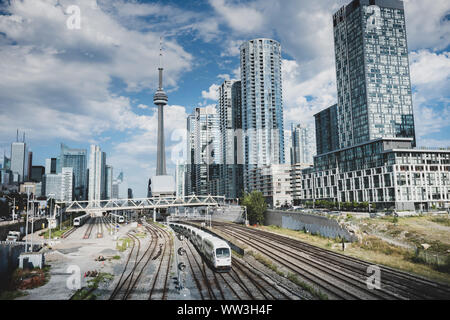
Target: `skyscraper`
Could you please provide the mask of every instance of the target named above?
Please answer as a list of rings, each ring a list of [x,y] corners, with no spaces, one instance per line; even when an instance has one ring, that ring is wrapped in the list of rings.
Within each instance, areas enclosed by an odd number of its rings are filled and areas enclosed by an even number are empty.
[[[237,180],[242,179],[242,146],[241,142],[242,137],[241,104],[241,92],[240,81],[233,81],[225,80],[219,88],[219,99],[217,107],[217,112],[219,119],[219,134],[220,152],[217,157],[217,162],[219,165],[219,171],[220,177],[218,195],[224,195],[228,198],[236,198],[240,196],[242,189],[242,182]],[[238,161],[239,157],[240,163]]]
[[[429,209],[433,207],[448,207],[450,200],[450,190],[448,186],[450,166],[448,166],[450,151],[442,149],[438,150],[415,148],[415,134],[412,108],[405,21],[403,2],[398,0],[356,0],[343,7],[333,16],[337,75],[338,103],[315,115],[318,154],[314,159],[314,167],[301,170],[302,201],[323,199],[339,202],[368,202],[377,209],[416,210]]]
[[[87,196],[86,194],[87,184],[87,149],[75,149],[67,147],[65,144],[61,144],[61,148],[60,159],[62,168],[65,167],[69,167],[73,168],[74,180],[74,198],[77,200],[85,200]]]
[[[299,124],[296,125],[292,124],[291,127],[292,159],[291,160],[292,164],[296,164],[300,163],[307,164],[312,164],[315,153],[316,146],[315,145],[313,133],[311,129],[305,125]]]
[[[186,186],[187,194],[204,195],[212,194],[217,195],[219,191],[219,173],[221,154],[220,149],[219,126],[219,119],[215,107],[206,107],[204,108],[195,108],[194,114],[188,117],[188,137],[187,141],[188,145],[188,166],[187,175],[190,181],[186,181]]]
[[[339,148],[349,147],[379,138],[412,138],[415,147],[415,135],[406,31],[404,7],[403,2],[398,0],[356,0],[343,7],[333,15],[338,100],[337,107]]]
[[[113,179],[113,167],[109,165],[106,165],[106,169],[105,186],[105,191],[106,199],[113,199],[112,195]]]
[[[242,127],[245,135],[243,139],[244,157],[244,186],[247,191],[249,186],[248,173],[251,168],[273,164],[281,164],[285,162],[284,153],[284,136],[282,90],[281,57],[281,47],[278,42],[270,39],[255,39],[243,43],[240,48],[241,85],[242,101]]]
[[[90,145],[89,170],[89,194],[88,201],[97,200],[101,200],[105,199],[105,194],[106,158],[106,154],[101,151],[100,147],[95,145]]]
[[[71,201],[73,200],[74,190],[74,176],[75,178],[74,172],[74,168],[72,167],[64,167],[62,168],[61,179],[61,200],[64,201]]]
[[[22,182],[26,180],[28,176],[28,149],[24,138],[22,142],[18,142],[18,132],[17,134],[17,141],[11,144],[11,170],[13,174],[17,177],[17,181],[12,181],[17,183]]]

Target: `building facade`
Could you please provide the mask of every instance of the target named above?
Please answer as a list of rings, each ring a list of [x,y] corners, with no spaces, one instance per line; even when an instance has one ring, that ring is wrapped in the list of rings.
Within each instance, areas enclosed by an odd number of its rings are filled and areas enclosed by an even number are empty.
[[[412,139],[379,139],[374,141],[322,155],[316,158],[315,170],[303,171],[302,183],[303,199],[314,200],[327,200],[339,202],[367,202],[373,204],[378,208],[385,208],[401,210],[426,210],[436,207],[446,207],[450,202],[450,150],[424,150],[412,148]]]
[[[27,146],[25,142],[13,142],[11,145],[11,165],[10,169],[15,177],[18,177],[12,182],[18,183],[23,182],[27,179],[28,175],[28,150]]]
[[[243,43],[240,48],[241,88],[242,110],[243,147],[244,179],[243,183],[245,191],[251,191],[250,173],[254,168],[266,166],[272,164],[285,164],[284,138],[281,61],[281,47],[278,42],[270,39],[255,39]]]
[[[404,6],[401,0],[355,0],[340,9],[333,16],[338,101],[337,106],[339,149],[350,147],[354,145],[380,138],[412,138],[415,147],[415,134],[410,77]]]
[[[105,168],[106,171],[105,176],[105,199],[113,199],[112,194],[113,176],[113,167],[109,165],[106,165]]]
[[[291,164],[273,164],[267,166],[255,167],[249,171],[249,179],[250,183],[249,188],[252,190],[256,190],[261,192],[267,203],[270,208],[274,208],[284,206],[289,206],[293,204],[291,181]]]
[[[76,149],[70,148],[63,144],[61,144],[61,148],[60,159],[62,168],[67,167],[73,168],[74,180],[74,198],[77,200],[85,200],[87,197],[86,190],[87,192],[87,153],[86,149]]]
[[[101,151],[100,147],[95,145],[90,145],[89,171],[89,192],[88,201],[99,200],[104,200],[106,197],[105,191],[106,163],[106,154]]]
[[[220,157],[217,161],[219,165],[219,187],[217,195],[223,195],[227,198],[231,199],[235,199],[241,196],[243,188],[242,181],[242,124],[241,81],[227,81],[223,82],[219,89],[219,98],[217,108],[217,113],[219,117],[219,121]]]
[[[294,125],[293,123],[291,126],[291,143],[290,147],[291,151],[290,154],[291,158],[290,163],[293,164],[302,163],[306,163],[313,164],[313,157],[316,152],[316,146],[314,136],[312,130],[308,127],[304,125],[300,124]]]
[[[194,195],[218,195],[220,187],[219,181],[220,177],[220,164],[221,154],[219,132],[219,119],[215,107],[207,107],[205,108],[195,108],[194,114],[188,117],[188,128],[187,149],[188,159],[187,168],[186,195]]]
[[[64,201],[71,201],[74,199],[75,179],[75,171],[73,167],[64,167],[62,168],[61,177],[61,200]]]

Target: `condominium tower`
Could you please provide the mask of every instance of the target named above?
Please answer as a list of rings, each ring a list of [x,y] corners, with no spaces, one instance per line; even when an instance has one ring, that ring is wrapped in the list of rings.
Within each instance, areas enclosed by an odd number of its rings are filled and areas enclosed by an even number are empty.
[[[244,133],[243,144],[244,153],[243,157],[244,167],[244,189],[249,192],[249,171],[253,168],[273,164],[281,164],[285,163],[282,88],[281,57],[281,46],[277,41],[269,39],[255,39],[242,43],[240,50],[242,117],[242,128]]]

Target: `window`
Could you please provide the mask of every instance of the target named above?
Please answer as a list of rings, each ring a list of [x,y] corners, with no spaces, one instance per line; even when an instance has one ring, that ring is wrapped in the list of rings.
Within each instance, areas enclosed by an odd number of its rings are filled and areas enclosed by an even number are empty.
[[[216,257],[219,258],[226,258],[230,257],[230,252],[228,248],[220,248],[216,249]]]

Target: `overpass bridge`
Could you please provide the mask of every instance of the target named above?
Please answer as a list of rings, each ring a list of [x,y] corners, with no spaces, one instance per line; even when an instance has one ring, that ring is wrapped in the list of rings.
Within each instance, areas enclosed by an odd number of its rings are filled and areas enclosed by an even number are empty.
[[[107,211],[135,210],[150,209],[155,209],[187,207],[217,207],[225,205],[225,196],[199,196],[193,195],[181,198],[173,197],[158,197],[135,199],[118,199],[102,200],[80,201],[72,201],[66,202],[62,201],[56,202],[61,209],[66,213],[81,212],[91,213]]]

